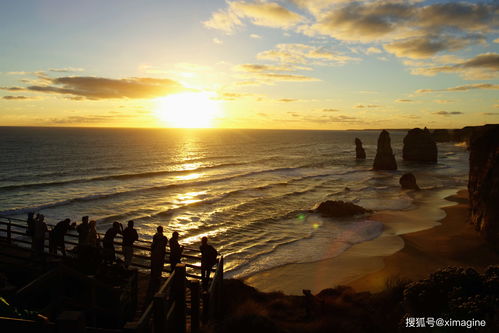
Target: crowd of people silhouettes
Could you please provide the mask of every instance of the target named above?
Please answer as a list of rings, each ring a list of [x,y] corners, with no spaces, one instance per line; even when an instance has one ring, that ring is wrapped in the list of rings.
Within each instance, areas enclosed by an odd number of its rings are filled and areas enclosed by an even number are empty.
[[[124,267],[128,268],[132,262],[134,251],[133,244],[140,238],[132,220],[128,221],[126,229],[120,222],[113,222],[112,226],[106,231],[102,240],[96,229],[96,220],[89,221],[89,216],[83,216],[80,224],[73,222],[68,218],[59,222],[50,230],[46,223],[44,215],[40,214],[29,213],[27,221],[27,234],[32,237],[32,253],[34,257],[43,258],[45,245],[46,233],[48,233],[49,245],[49,253],[55,255],[59,251],[66,257],[65,236],[70,230],[75,230],[78,234],[78,242],[77,253],[83,257],[92,257],[99,253],[102,257],[102,261],[106,264],[114,264],[117,260],[114,244],[117,234],[122,235],[122,250]],[[167,244],[169,248],[170,273],[174,271],[176,266],[181,262],[184,246],[179,244],[179,233],[174,231],[169,241],[163,233],[163,227],[159,225],[152,241],[150,251],[150,273],[151,285],[159,286],[165,262]],[[207,289],[211,269],[217,262],[218,251],[208,243],[208,239],[205,235],[201,240],[200,250],[201,254],[201,275],[204,289]]]

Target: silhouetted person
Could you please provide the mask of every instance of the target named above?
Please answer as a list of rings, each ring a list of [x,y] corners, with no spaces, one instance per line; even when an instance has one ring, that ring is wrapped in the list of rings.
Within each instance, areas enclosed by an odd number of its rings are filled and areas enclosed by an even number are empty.
[[[45,234],[47,231],[47,226],[44,220],[44,215],[38,213],[35,219],[32,237],[32,247],[33,253],[35,257],[42,257],[44,252]]]
[[[65,257],[66,255],[64,238],[67,232],[75,226],[75,224],[71,225],[69,217],[64,220],[57,223],[55,227],[51,231],[49,237],[49,253],[56,255],[58,248]]]
[[[104,262],[107,263],[111,264],[115,261],[116,257],[115,256],[114,239],[118,233],[122,234],[123,229],[121,224],[118,222],[113,222],[113,226],[107,230],[103,239],[104,258]]]
[[[181,260],[181,255],[183,251],[184,247],[185,246],[180,246],[178,242],[179,233],[175,230],[172,234],[172,237],[169,242],[170,252],[170,258],[171,272],[173,272],[178,262],[179,264]]]
[[[31,236],[33,234],[34,224],[35,223],[34,212],[29,212],[28,215],[27,221],[27,225],[26,234]]]
[[[78,225],[76,229],[78,233],[78,244],[81,246],[86,245],[89,229],[89,225],[88,220],[89,222],[89,217],[87,216],[83,216],[82,219],[82,223]]]
[[[202,236],[200,249],[201,253],[201,273],[203,286],[204,290],[208,288],[209,278],[212,267],[217,263],[217,257],[218,253],[216,249],[212,245],[208,244],[208,238]]]
[[[138,240],[138,234],[136,230],[135,228],[134,230],[134,220],[129,220],[128,223],[127,227],[123,230],[123,238],[122,247],[124,258],[124,262],[126,269],[129,266],[132,260],[133,254],[133,243]]]
[[[99,236],[96,230],[96,221],[93,220],[89,222],[89,231],[88,231],[86,243],[88,246],[96,248],[100,246],[99,243]]]
[[[163,233],[163,227],[158,225],[157,229],[157,233],[153,237],[153,241],[151,245],[151,260],[150,258],[151,266],[149,288],[147,294],[147,299],[151,298],[153,294],[159,287],[165,259],[166,247],[168,243],[168,239]]]

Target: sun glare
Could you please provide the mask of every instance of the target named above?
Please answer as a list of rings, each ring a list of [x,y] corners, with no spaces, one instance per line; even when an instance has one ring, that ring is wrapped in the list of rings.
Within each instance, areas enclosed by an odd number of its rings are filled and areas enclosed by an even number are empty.
[[[155,111],[158,118],[169,126],[176,128],[209,128],[213,127],[213,118],[220,112],[220,108],[218,102],[212,98],[212,94],[205,92],[193,92],[191,93],[182,93],[168,96],[158,99]]]

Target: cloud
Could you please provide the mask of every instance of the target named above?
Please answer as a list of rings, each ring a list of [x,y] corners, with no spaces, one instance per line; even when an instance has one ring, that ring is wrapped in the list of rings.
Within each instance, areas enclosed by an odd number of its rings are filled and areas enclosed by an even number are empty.
[[[441,66],[436,66],[418,67],[411,70],[412,74],[429,76],[433,76],[440,73],[458,73],[466,79],[491,79],[496,77],[499,70],[499,54],[495,53],[484,53],[467,60],[459,59],[459,61],[452,64]]]
[[[485,112],[483,113],[482,114],[482,115],[487,116],[499,116],[499,113],[495,112],[497,113],[489,112]]]
[[[434,102],[440,104],[446,104],[455,102],[451,100],[450,100],[441,99],[437,100],[434,100]]]
[[[358,59],[343,54],[339,52],[333,52],[323,47],[312,46],[298,43],[293,43],[291,44],[277,44],[274,49],[264,51],[257,54],[257,59],[276,61],[282,63],[293,63],[306,64],[311,63],[319,65],[336,64],[341,64]]]
[[[461,115],[464,113],[462,112],[454,111],[450,112],[446,111],[437,111],[439,112],[435,112],[432,114],[445,116],[456,115]]]
[[[48,85],[34,85],[23,88],[23,90],[70,95],[77,98],[86,99],[106,99],[123,98],[138,99],[159,97],[187,90],[179,83],[175,81],[167,79],[142,78],[113,79],[97,77],[84,77],[72,76],[68,77],[50,78]]]
[[[378,54],[383,52],[378,48],[374,47],[370,47],[365,51],[367,55],[368,54]]]
[[[235,65],[234,70],[238,71],[247,72],[255,72],[276,71],[281,71],[285,72],[294,71],[298,67],[292,66],[277,66],[273,65],[257,64],[241,64],[236,66]]]
[[[296,25],[304,19],[302,16],[287,9],[276,3],[270,2],[271,3],[262,2],[250,3],[242,1],[228,3],[230,7],[238,16],[249,18],[253,24],[263,26],[272,27],[289,28]]]
[[[423,27],[435,29],[451,28],[455,28],[463,30],[480,31],[489,31],[493,25],[497,25],[497,13],[499,5],[496,4],[456,2],[449,2],[447,3],[436,3],[432,5],[422,7],[419,11],[418,16],[418,24]]]
[[[24,91],[27,90],[23,87],[0,87],[1,90],[12,91]]]
[[[66,67],[68,68],[51,68],[47,71],[60,73],[73,72],[82,72],[85,70],[82,68]]]
[[[223,41],[217,38],[213,38],[212,40],[214,44],[222,45],[223,43]]]
[[[282,98],[277,100],[280,102],[288,103],[290,102],[294,102],[298,101],[298,99],[286,98]]]
[[[410,103],[415,101],[408,99],[398,99],[396,100],[395,101],[395,102],[402,103]]]
[[[367,108],[378,108],[382,106],[378,105],[370,104],[365,105],[361,104],[358,104],[353,107],[355,108],[360,108],[358,109]]]
[[[255,39],[262,39],[262,36],[261,36],[257,34],[250,34],[250,36],[249,34],[250,38]]]
[[[315,15],[319,14],[325,9],[332,6],[333,5],[338,3],[342,3],[350,1],[351,0],[291,0],[291,2],[292,2],[298,6],[309,11]]]
[[[322,112],[336,112],[340,111],[339,109],[327,108],[326,109],[322,109]]]
[[[301,75],[291,74],[269,73],[255,73],[256,77],[263,81],[263,83],[271,83],[277,81],[300,82],[304,82],[319,81],[321,81],[317,78]]]
[[[365,3],[355,2],[348,3],[344,6],[338,8],[334,8],[324,14],[319,16],[317,22],[304,31],[309,34],[317,33],[329,36],[340,40],[353,41],[371,41],[379,39],[400,28],[403,22],[411,18],[414,14],[414,8],[407,3],[387,2],[369,2]]]
[[[87,124],[106,123],[111,122],[119,118],[129,118],[134,116],[127,114],[122,114],[118,115],[111,115],[113,116],[105,115],[99,115],[77,116],[71,116],[63,118],[40,119],[43,123],[56,124],[56,125],[73,124]]]
[[[242,22],[236,14],[229,10],[220,10],[212,14],[211,18],[203,23],[206,27],[222,31],[228,34],[234,33],[238,26],[242,26],[243,24]]]
[[[279,4],[272,2],[257,2],[233,1],[227,3],[228,7],[224,10],[220,10],[212,14],[211,18],[203,23],[206,27],[223,31],[230,34],[236,31],[238,27],[243,25],[242,19],[247,19],[254,25],[278,28],[288,29],[303,21],[304,17],[287,9]]]
[[[481,89],[499,90],[499,84],[494,84],[485,83],[481,84],[471,84],[453,87],[449,88],[441,89],[420,89],[416,90],[416,93],[423,93],[444,92],[459,92],[472,90]]]
[[[32,99],[32,98],[25,96],[18,96],[6,95],[8,96],[3,96],[2,99],[7,100],[27,100]]]
[[[436,35],[427,35],[425,36],[410,38],[393,42],[384,46],[385,50],[399,57],[406,57],[416,59],[423,59],[428,58],[442,51],[453,51],[458,50],[474,42],[480,38],[473,36],[456,38],[450,37],[444,37]]]

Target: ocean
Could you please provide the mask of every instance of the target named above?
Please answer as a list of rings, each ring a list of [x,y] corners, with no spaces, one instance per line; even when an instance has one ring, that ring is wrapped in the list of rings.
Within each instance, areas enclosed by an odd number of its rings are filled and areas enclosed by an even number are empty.
[[[450,143],[438,143],[439,160],[436,165],[402,162],[402,143],[407,131],[390,131],[392,145],[399,167],[398,171],[371,171],[379,131],[243,130],[216,129],[196,130],[162,129],[32,128],[0,127],[0,215],[23,218],[31,211],[44,214],[49,225],[66,218],[79,222],[84,214],[97,221],[97,230],[104,233],[114,220],[125,223],[133,219],[141,239],[150,240],[158,225],[162,225],[168,238],[174,230],[180,232],[180,243],[189,247],[198,247],[202,236],[208,236],[210,241],[225,257],[226,277],[243,277],[288,263],[312,262],[336,256],[355,244],[376,238],[383,232],[383,224],[366,216],[348,219],[327,219],[310,212],[314,206],[325,200],[339,200],[350,201],[372,210],[417,210],[418,202],[412,192],[401,190],[398,181],[403,172],[414,172],[423,195],[466,188],[468,173],[468,153],[463,146]],[[355,137],[362,139],[367,155],[366,161],[355,161]]]

